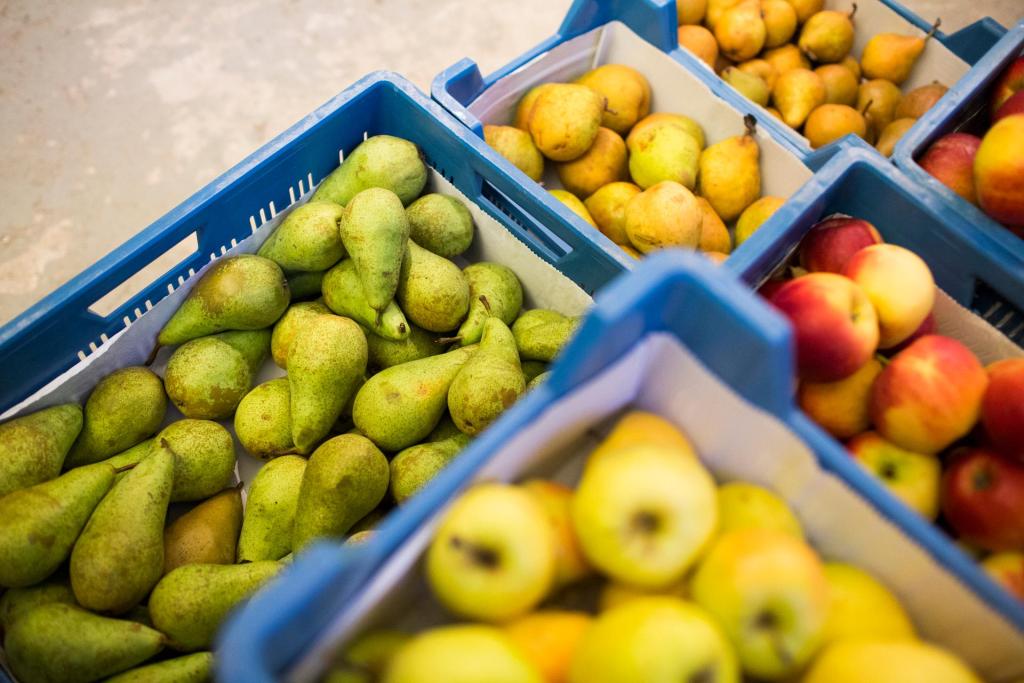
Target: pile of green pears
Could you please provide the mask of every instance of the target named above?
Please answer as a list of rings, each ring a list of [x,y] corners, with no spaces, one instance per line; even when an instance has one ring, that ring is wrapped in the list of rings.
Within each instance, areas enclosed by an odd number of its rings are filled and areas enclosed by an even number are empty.
[[[292,556],[319,538],[365,540],[391,507],[410,498],[528,389],[544,380],[548,365],[575,330],[577,320],[547,309],[523,310],[523,287],[514,272],[499,263],[480,262],[461,267],[451,260],[469,249],[475,232],[471,214],[456,197],[425,193],[428,170],[417,147],[407,140],[383,135],[367,139],[321,184],[311,200],[291,211],[256,253],[221,258],[209,267],[158,335],[159,347],[172,347],[162,377],[147,366],[122,367],[98,381],[84,404],[52,405],[0,424],[0,623],[7,662],[21,683],[64,681],[204,681],[212,676],[214,635],[230,611],[281,570]],[[236,439],[249,454],[264,461],[244,499],[236,476]],[[271,360],[288,374],[257,384]],[[184,416],[174,421],[168,401]]]

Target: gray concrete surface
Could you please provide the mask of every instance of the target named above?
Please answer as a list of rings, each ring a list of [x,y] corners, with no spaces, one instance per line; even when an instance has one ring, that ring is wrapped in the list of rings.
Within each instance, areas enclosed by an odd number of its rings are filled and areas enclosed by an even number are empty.
[[[476,59],[486,74],[552,33],[564,15],[569,0],[427,0],[251,0],[228,3],[205,0],[81,0],[63,3],[52,0],[0,0],[0,325],[91,264],[234,163],[362,75],[378,68],[401,72],[425,90],[436,73],[465,55]],[[986,14],[1008,26],[1024,13],[1023,0],[906,0],[906,4],[925,17],[942,16],[944,29],[952,30]],[[189,252],[185,247],[169,254],[138,279],[144,284]],[[104,302],[108,305],[133,287],[131,282]]]

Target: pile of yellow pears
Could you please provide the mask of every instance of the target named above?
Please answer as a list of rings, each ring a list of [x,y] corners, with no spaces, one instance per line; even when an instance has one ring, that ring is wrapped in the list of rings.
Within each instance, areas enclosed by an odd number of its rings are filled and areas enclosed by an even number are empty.
[[[557,482],[533,479],[522,484],[480,483],[470,488],[442,515],[422,563],[432,598],[462,623],[434,626],[413,635],[389,625],[361,634],[338,654],[326,683],[655,683],[673,681],[732,683],[748,680],[818,683],[980,683],[980,679],[957,656],[918,638],[914,624],[897,597],[878,579],[854,565],[822,559],[809,543],[797,517],[781,497],[766,488],[740,481],[717,484],[685,436],[672,423],[652,413],[630,412],[620,419],[610,434],[586,460],[575,490]]]
[[[627,65],[605,64],[585,73],[572,83],[545,83],[531,89],[518,104],[512,125],[485,125],[485,142],[535,181],[543,182],[546,164],[553,164],[562,189],[551,189],[553,195],[636,259],[658,249],[673,247],[698,249],[719,263],[775,212],[785,199],[761,195],[760,147],[755,137],[753,116],[745,120],[746,129],[707,147],[704,130],[698,122],[682,113],[651,113],[651,87],[645,76]]]
[[[825,9],[825,0],[677,0],[679,44],[701,59],[744,96],[762,106],[794,130],[801,131],[815,150],[850,133],[874,145],[884,156],[890,156],[897,141],[948,89],[938,81],[914,89],[904,95],[901,90],[931,37],[879,32],[867,42],[859,60],[852,54],[856,23],[856,4],[852,2],[842,10]]]

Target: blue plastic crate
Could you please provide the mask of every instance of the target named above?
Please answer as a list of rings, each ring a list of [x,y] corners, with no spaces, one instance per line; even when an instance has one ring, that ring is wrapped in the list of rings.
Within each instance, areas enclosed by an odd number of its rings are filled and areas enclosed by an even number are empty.
[[[793,406],[791,332],[786,322],[736,281],[697,256],[676,252],[654,254],[642,267],[602,292],[579,332],[554,367],[549,380],[517,403],[409,502],[389,517],[367,544],[357,548],[322,544],[297,557],[293,566],[234,615],[219,639],[218,676],[228,683],[262,683],[292,677],[307,681],[321,674],[329,659],[328,650],[349,630],[364,624],[364,610],[377,608],[395,593],[387,583],[397,572],[414,570],[434,516],[475,478],[507,480],[572,457],[573,441],[629,404],[679,418],[703,456],[736,448],[733,439],[751,438],[708,417],[711,409],[719,419],[743,411],[748,429],[772,424],[790,437],[789,445],[804,453],[813,478],[800,483],[802,467],[782,467],[783,451],[769,449],[770,438],[748,452],[733,453],[731,466],[717,460],[717,473],[727,479],[751,477],[784,493],[799,509],[814,541],[826,553],[852,561],[859,554],[865,566],[894,585],[914,611],[935,615],[936,624],[919,624],[930,638],[940,629],[946,645],[956,647],[1000,679],[1024,674],[1024,607],[1006,593],[936,528],[878,489],[872,477]],[[674,381],[672,369],[690,370],[685,391]],[[636,358],[668,349],[673,352],[642,365]],[[814,521],[815,510],[827,517],[836,509],[848,510],[828,520]],[[800,496],[825,496],[820,509]],[[404,603],[391,611],[398,616],[414,609]],[[855,514],[865,528],[859,529],[845,514]],[[897,549],[886,545],[886,538],[897,541]]]
[[[803,237],[817,221],[832,213],[845,213],[871,221],[886,241],[906,247],[921,256],[929,264],[937,284],[958,303],[976,313],[1019,345],[1024,346],[1024,270],[1013,259],[975,243],[963,218],[949,209],[944,199],[914,183],[878,155],[862,149],[850,148],[837,155],[754,234],[725,266],[737,272],[752,285],[758,285],[774,273],[794,251]]]
[[[541,257],[592,294],[623,269],[620,260],[600,250],[559,220],[560,203],[550,197],[532,193],[495,163],[501,158],[402,77],[380,72],[364,78],[310,114],[0,330],[0,414],[94,352],[214,258],[254,232],[258,226],[302,196],[339,164],[339,150],[351,150],[368,135],[387,133],[417,142],[432,166]],[[199,242],[197,250],[105,317],[90,310],[90,306],[193,232]]]
[[[612,21],[620,21],[657,48],[670,55],[688,70],[697,75],[720,97],[741,111],[752,113],[763,128],[801,157],[813,168],[819,167],[837,151],[837,143],[812,151],[806,139],[736,91],[688,51],[679,47],[677,35],[677,17],[674,0],[575,0],[555,34],[485,78],[474,61],[464,58],[435,77],[431,89],[432,97],[481,136],[483,124],[466,108],[483,92],[496,82],[557,45]],[[992,18],[984,18],[952,34],[936,32],[935,39],[968,65],[976,63],[1006,31]],[[891,10],[917,29],[928,31],[932,25],[894,0],[862,0],[859,4],[863,13],[872,4]]]
[[[895,163],[911,179],[928,188],[941,197],[946,205],[966,220],[957,222],[979,246],[1010,260],[1018,270],[1024,270],[1024,239],[1018,237],[989,217],[976,206],[963,199],[924,170],[916,161],[938,139],[948,133],[960,131],[983,135],[989,123],[988,105],[991,88],[1011,62],[1024,54],[1024,19],[1013,28],[971,69],[970,73],[945,95],[898,143],[894,155]]]

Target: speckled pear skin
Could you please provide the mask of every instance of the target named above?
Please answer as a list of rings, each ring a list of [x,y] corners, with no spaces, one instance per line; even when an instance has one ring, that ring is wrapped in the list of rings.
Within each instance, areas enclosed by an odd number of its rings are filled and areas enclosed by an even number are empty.
[[[470,212],[460,200],[455,197],[434,193],[422,196],[405,209],[410,228],[410,237],[418,244],[436,254],[447,258],[451,258],[462,254],[471,246],[474,234],[474,224]]]
[[[526,386],[515,338],[506,324],[499,319],[493,317],[486,320],[478,350],[459,371],[449,390],[447,400],[449,412],[454,423],[464,434],[478,435],[516,401],[524,393]]]
[[[287,377],[281,377],[258,385],[243,398],[235,412],[234,425],[236,435],[245,450],[254,457],[265,460],[289,453],[295,452],[291,429],[289,381]]]
[[[212,264],[158,335],[158,343],[164,346],[180,344],[195,338],[229,330],[255,330],[273,325],[287,307],[290,296],[284,273],[276,263],[259,255],[243,254],[221,259]]]
[[[213,654],[209,652],[198,652],[139,667],[107,679],[104,683],[205,683],[213,679]]]
[[[55,479],[15,491],[0,499],[0,587],[27,587],[42,581],[51,575],[68,556],[79,534],[95,508],[114,482],[114,468],[104,462],[74,469]]]
[[[404,313],[411,322],[428,331],[442,333],[456,330],[468,314],[470,297],[469,284],[461,271],[454,263],[423,248],[410,239],[402,266],[396,298]]]
[[[73,605],[52,603],[37,607],[17,620],[6,633],[4,644],[8,662],[14,674],[23,682],[73,683],[99,680],[128,669],[148,659],[163,649],[166,639],[162,633],[135,622],[98,616]]]
[[[273,327],[271,342],[271,354],[275,364],[282,369],[287,369],[287,353],[296,332],[308,321],[318,315],[330,313],[326,305],[318,301],[306,301],[292,304]]]
[[[217,422],[207,420],[183,419],[170,424],[159,433],[156,439],[156,443],[166,442],[167,446],[174,454],[174,479],[171,497],[171,502],[193,501],[205,499],[232,485],[236,458],[233,439],[227,429]]]
[[[68,468],[97,462],[119,453],[155,434],[163,420],[166,412],[167,399],[161,379],[148,368],[133,366],[115,371],[98,382],[85,404],[83,427],[64,464]]]
[[[346,207],[358,193],[369,188],[386,188],[398,195],[404,205],[408,205],[422,192],[427,180],[427,169],[419,149],[412,142],[389,135],[379,135],[368,138],[347,155],[342,164],[323,180],[312,197],[313,200],[328,200]]]
[[[431,432],[445,413],[449,388],[459,370],[477,348],[473,346],[457,349],[446,353],[388,368],[371,377],[357,394],[353,408],[353,420],[357,428],[379,447],[386,451],[396,452],[419,442]]]
[[[401,200],[393,191],[380,188],[371,188],[357,194],[345,208],[340,227],[340,234],[353,263],[362,286],[366,301],[374,311],[381,313],[392,303],[398,284],[399,275],[409,236],[409,223]]]
[[[521,367],[525,378],[528,384],[537,376],[548,371],[549,364],[541,361],[533,361],[527,360],[521,362]]]
[[[486,320],[493,315],[509,326],[521,312],[523,298],[522,285],[513,271],[506,266],[497,263],[479,262],[468,266],[462,271],[470,287],[470,302],[468,315],[458,330],[459,344],[464,346],[476,343],[480,340]]]
[[[326,270],[322,271],[292,273],[287,275],[286,279],[290,293],[290,298],[292,302],[315,299],[321,296],[322,288],[322,281]]]
[[[243,510],[240,485],[225,490],[200,503],[168,525],[164,532],[164,574],[178,567],[188,564],[231,564],[235,563],[237,542],[242,521]]]
[[[462,451],[472,438],[458,431],[455,435],[450,435],[443,439],[415,445],[401,451],[391,460],[389,490],[395,501],[400,504],[415,494]]]
[[[293,441],[300,453],[309,453],[325,438],[365,376],[367,364],[367,343],[362,329],[351,319],[328,314],[309,319],[297,332],[288,351],[288,372],[291,406],[291,429]]]
[[[270,353],[272,330],[271,326],[255,330],[233,330],[219,333],[211,336],[230,345],[243,355],[249,366],[254,379]]]
[[[215,337],[202,337],[185,343],[175,349],[168,361],[164,376],[164,383],[168,396],[183,415],[190,418],[218,420],[229,418],[241,400],[251,388],[252,371],[245,357],[231,345]]]
[[[82,429],[83,421],[82,409],[76,404],[64,404],[43,409],[11,420],[0,425],[0,498],[12,491],[49,480],[58,475],[64,463],[65,457]]]
[[[389,463],[383,453],[366,437],[352,434],[344,434],[328,440],[314,452],[307,463],[302,482],[294,521],[292,547],[294,551],[298,551],[313,541],[322,538],[341,538],[355,524],[379,504],[387,492],[389,480]]]
[[[222,623],[231,610],[279,572],[284,565],[274,561],[261,561],[235,565],[193,564],[180,567],[163,577],[153,590],[148,605],[154,626],[168,637],[170,646],[177,651],[190,652],[208,649]]]
[[[402,340],[394,340],[386,339],[366,330],[366,337],[368,348],[368,365],[373,368],[384,369],[412,361],[440,354],[445,351],[445,346],[439,343],[437,334],[428,332],[410,324],[408,336]]]
[[[262,560],[278,560],[291,552],[294,520],[303,476],[307,464],[305,458],[295,455],[286,455],[270,461],[258,471],[250,487],[237,548],[237,562],[250,562]]]
[[[141,602],[162,576],[164,555],[163,530],[174,478],[175,456],[165,441],[157,444],[151,453],[117,482],[96,508],[78,539],[71,553],[70,578],[77,602],[88,609],[115,614],[124,613]]]
[[[353,261],[346,259],[327,272],[323,280],[323,294],[325,304],[336,314],[351,318],[359,323],[376,335],[390,340],[403,340],[409,335],[409,325],[402,311],[394,301],[388,304],[379,315],[368,303]]]
[[[550,370],[545,372],[541,373],[530,380],[527,384],[526,391],[528,392],[534,390],[546,381],[550,375]]]
[[[550,362],[555,358],[574,333],[579,323],[578,318],[564,316],[554,311],[543,309],[534,309],[525,312],[517,319],[511,328],[522,360],[530,360]]]
[[[258,255],[274,261],[286,272],[307,272],[327,270],[345,256],[345,249],[338,229],[344,210],[344,206],[328,201],[310,201],[293,209],[257,251]]]
[[[0,597],[0,633],[7,631],[18,618],[41,605],[53,603],[75,604],[74,596],[66,576],[60,575],[29,587],[7,589]]]

